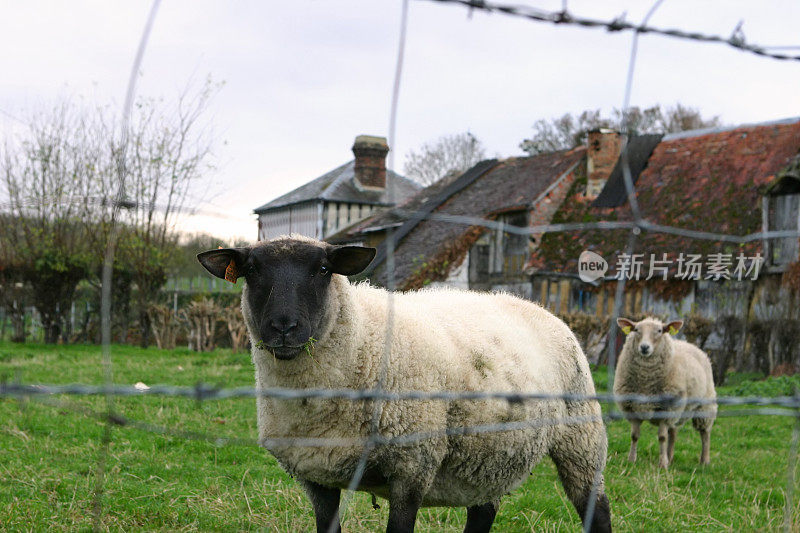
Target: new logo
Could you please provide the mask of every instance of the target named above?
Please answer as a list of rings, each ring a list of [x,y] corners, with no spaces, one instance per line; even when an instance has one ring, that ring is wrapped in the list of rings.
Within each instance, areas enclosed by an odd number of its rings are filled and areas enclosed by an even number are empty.
[[[588,283],[594,281],[603,277],[608,269],[608,264],[605,259],[596,253],[586,250],[580,254],[578,261],[578,275],[581,280]]]

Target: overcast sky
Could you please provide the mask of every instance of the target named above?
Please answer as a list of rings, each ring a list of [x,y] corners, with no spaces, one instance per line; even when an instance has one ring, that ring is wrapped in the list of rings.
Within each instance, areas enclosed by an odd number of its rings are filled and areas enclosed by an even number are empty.
[[[199,210],[225,215],[194,217],[183,224],[185,230],[256,239],[257,227],[251,210],[351,159],[351,144],[357,134],[387,135],[392,84],[396,62],[401,1],[364,0],[260,2],[163,1],[142,63],[138,94],[173,99],[191,78],[201,80],[208,75],[225,83],[208,110],[215,130],[218,171],[193,193]],[[442,135],[470,131],[483,141],[491,155],[520,155],[519,142],[531,134],[533,121],[598,107],[606,112],[622,106],[632,33],[547,25],[502,15],[468,11],[460,6],[416,0],[410,4],[406,53],[399,104],[395,168],[401,171],[406,152]],[[122,106],[129,72],[151,2],[94,2],[0,1],[0,125],[6,134],[22,127],[8,115],[19,117],[66,94]],[[763,58],[722,45],[690,42],[645,34],[640,39],[631,104],[643,106],[681,102],[699,108],[704,116],[718,115],[728,125],[800,116],[800,63]],[[799,47],[788,52],[800,56],[800,1],[665,0],[650,22],[653,26],[678,28],[728,36],[741,20],[748,43]],[[628,21],[641,21],[652,2],[628,1],[569,0],[568,8],[577,15],[612,19],[627,11]],[[562,1],[529,1],[529,5],[557,11]]]

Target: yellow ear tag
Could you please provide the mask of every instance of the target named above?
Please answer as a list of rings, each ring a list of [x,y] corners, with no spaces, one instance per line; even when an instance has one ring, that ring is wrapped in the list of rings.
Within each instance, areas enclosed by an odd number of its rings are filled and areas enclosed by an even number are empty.
[[[675,335],[678,333],[678,328],[677,330],[674,326],[670,326],[669,331],[670,334]]]
[[[630,334],[631,330],[631,327],[629,326],[624,326],[621,328],[624,334],[626,335]]]
[[[225,280],[226,280],[232,283],[236,283],[238,276],[238,271],[235,263],[232,258],[230,262],[226,268],[225,275]]]

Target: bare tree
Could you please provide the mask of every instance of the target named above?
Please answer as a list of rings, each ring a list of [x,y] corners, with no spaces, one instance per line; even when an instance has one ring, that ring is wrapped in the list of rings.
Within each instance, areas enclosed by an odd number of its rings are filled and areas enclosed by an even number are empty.
[[[3,232],[3,250],[13,250],[13,260],[23,265],[24,280],[31,285],[33,304],[41,315],[47,343],[57,341],[76,288],[81,279],[88,279],[98,288],[102,259],[112,232],[112,212],[121,205],[124,209],[118,218],[118,244],[115,256],[112,307],[125,340],[131,314],[139,318],[142,344],[149,344],[150,331],[147,307],[156,301],[176,249],[175,220],[186,211],[189,193],[211,167],[212,131],[203,119],[208,102],[219,86],[207,81],[198,89],[189,87],[174,104],[160,100],[138,100],[124,136],[120,122],[110,108],[88,108],[66,100],[50,110],[33,115],[29,129],[16,138],[7,138],[0,157],[0,207],[14,223],[14,231]],[[120,167],[124,170],[123,199],[119,203]],[[136,313],[127,312],[131,294],[135,299]],[[0,268],[11,263],[7,252],[0,259]]]
[[[46,342],[57,342],[64,324],[63,318],[71,302],[76,286],[86,275],[92,263],[91,252],[87,244],[90,199],[95,168],[85,144],[91,140],[83,114],[66,101],[49,110],[31,116],[27,130],[22,138],[7,138],[0,159],[0,179],[7,217],[13,226],[3,233],[6,262],[16,263],[23,282],[30,283],[33,304],[40,314]],[[8,252],[13,253],[13,262],[8,259]]]
[[[130,233],[130,239],[121,241],[119,252],[123,261],[130,269],[134,284],[142,347],[150,343],[150,321],[147,311],[150,304],[157,301],[159,292],[166,281],[170,265],[177,257],[177,235],[174,230],[178,217],[187,212],[189,193],[213,167],[211,161],[213,140],[210,127],[202,121],[210,99],[219,87],[208,81],[198,90],[187,90],[179,98],[174,108],[152,100],[141,101],[129,133],[129,146],[126,152],[126,201],[130,207],[122,218]]]
[[[703,118],[698,110],[678,103],[673,107],[666,109],[662,116],[659,117],[659,129],[665,133],[673,133],[698,129],[721,126],[721,121],[717,115],[708,119]]]
[[[485,149],[480,141],[470,131],[459,134],[442,136],[434,142],[423,144],[418,151],[412,151],[407,154],[404,169],[405,175],[425,186],[432,184],[447,175],[460,174],[485,158]]]
[[[524,140],[520,146],[524,151],[532,155],[547,152],[568,149],[582,144],[585,140],[586,131],[601,127],[610,127],[612,120],[600,118],[600,110],[587,110],[575,116],[568,113],[550,120],[540,119],[533,124],[534,134],[532,138]]]
[[[574,116],[568,113],[558,118],[548,120],[540,119],[533,124],[534,135],[520,144],[521,149],[531,155],[547,152],[569,149],[585,144],[587,131],[598,128],[612,128],[621,129],[623,124],[629,135],[637,135],[653,133],[671,133],[721,125],[719,117],[703,118],[699,110],[679,103],[674,106],[664,109],[659,105],[644,109],[633,106],[624,113],[619,109],[613,109],[611,117],[602,117],[600,110],[588,110]]]

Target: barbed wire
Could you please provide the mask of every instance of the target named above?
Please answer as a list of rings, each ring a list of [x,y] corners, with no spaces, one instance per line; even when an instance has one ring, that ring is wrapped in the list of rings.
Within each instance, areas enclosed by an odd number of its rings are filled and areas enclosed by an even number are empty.
[[[111,356],[111,310],[113,271],[116,248],[121,234],[121,227],[118,218],[125,197],[126,167],[126,153],[128,149],[130,118],[139,71],[160,4],[160,0],[153,0],[141,34],[129,76],[121,116],[121,143],[116,165],[117,191],[110,218],[111,229],[105,248],[101,273],[101,304],[100,323],[102,354],[102,365],[106,386],[113,384],[113,364]],[[94,519],[93,529],[99,532],[102,524],[102,498],[105,482],[105,473],[111,438],[112,425],[106,423],[102,440],[101,452],[97,465],[95,491],[93,499]],[[114,410],[114,396],[107,393],[105,399],[107,413],[110,417]]]
[[[661,28],[628,22],[624,13],[610,21],[580,16],[570,12],[566,9],[559,11],[548,11],[531,6],[515,4],[504,4],[483,0],[427,0],[432,2],[456,4],[469,8],[489,12],[495,12],[539,22],[550,23],[565,26],[576,26],[588,28],[603,28],[610,32],[631,31],[638,33],[648,33],[698,42],[718,43],[727,45],[736,49],[776,60],[800,61],[800,55],[793,55],[769,52],[768,49],[794,49],[799,47],[793,46],[763,46],[746,42],[741,22],[736,26],[729,37],[706,34],[699,32],[668,28]]]
[[[631,228],[625,251],[629,257],[633,254],[640,231],[639,226],[643,219],[636,195],[628,155],[629,148],[627,131],[628,123],[626,119],[630,102],[638,49],[638,38],[641,32],[637,30],[633,36],[629,58],[621,115],[621,128],[622,142],[620,158],[622,170],[623,181],[629,206],[636,226]],[[613,388],[616,366],[616,350],[618,335],[616,320],[612,320],[607,335],[607,348],[608,356],[607,379],[609,386]],[[589,533],[593,517],[604,465],[598,463],[596,469],[591,489],[590,496],[584,519],[584,533]],[[624,291],[627,281],[626,276],[620,276],[617,282],[615,290],[615,298],[612,313],[614,317],[620,316]],[[642,26],[646,25],[649,20],[664,0],[656,0],[646,14],[642,22]],[[612,415],[615,407],[613,403],[611,409]],[[563,13],[567,12],[565,3]]]
[[[560,233],[599,230],[621,230],[644,231],[667,234],[697,240],[715,241],[736,244],[745,244],[757,241],[795,237],[800,237],[800,230],[770,230],[753,232],[741,235],[691,229],[652,222],[643,217],[638,220],[602,220],[587,222],[551,223],[524,226],[517,226],[501,223],[478,216],[458,215],[436,212],[425,214],[402,208],[393,208],[392,213],[402,220],[411,220],[443,222],[455,225],[476,226],[516,235],[528,236],[545,233]],[[183,206],[170,208],[177,213],[242,221],[251,219],[243,215],[239,216],[200,208]],[[119,206],[128,209],[144,209],[162,211],[167,207],[160,204],[142,205],[124,203]],[[88,201],[94,205],[107,205],[99,196]],[[87,201],[76,199],[75,204],[83,204]],[[30,202],[29,207],[40,207]],[[11,204],[0,204],[0,208]]]
[[[517,235],[530,235],[534,234],[572,232],[595,230],[627,230],[638,231],[645,230],[654,233],[664,233],[699,240],[717,241],[741,244],[767,239],[772,239],[788,237],[800,237],[800,230],[772,230],[755,232],[742,235],[704,231],[653,223],[644,218],[629,221],[607,220],[588,222],[560,223],[553,223],[534,225],[523,227],[504,224],[476,216],[454,215],[443,213],[431,213],[420,217],[424,220],[429,220],[469,226],[480,226],[490,229]],[[412,219],[415,212],[399,208],[395,211],[404,219]]]
[[[389,275],[387,310],[384,349],[382,350],[378,376],[373,390],[377,393],[383,392],[386,381],[389,376],[388,370],[392,355],[392,344],[389,340],[392,336],[395,318],[394,281],[395,266],[394,261],[394,244],[391,228],[388,232],[387,251],[388,255],[387,268]],[[399,30],[398,47],[389,113],[388,141],[391,147],[395,145],[396,136],[397,113],[402,77],[407,33],[409,0],[402,0]],[[371,418],[369,422],[370,435],[361,454],[343,500],[339,502],[338,516],[342,516],[350,501],[350,496],[357,490],[366,471],[371,451],[377,446],[384,403],[380,400],[374,402]],[[395,204],[396,194],[394,180],[390,180],[388,187],[388,199],[390,204]],[[338,533],[338,520],[332,520],[328,528],[328,533]],[[394,153],[390,151],[388,172],[394,172]]]
[[[691,229],[655,223],[643,218],[637,221],[603,220],[588,222],[551,223],[526,226],[516,226],[491,220],[477,216],[457,215],[434,212],[423,214],[407,209],[397,208],[393,211],[401,220],[435,221],[457,225],[482,227],[488,230],[500,231],[510,234],[526,236],[548,233],[558,233],[581,232],[597,230],[628,230],[636,232],[646,231],[652,233],[666,234],[696,240],[720,242],[735,244],[745,244],[760,241],[795,237],[800,239],[800,230],[770,230],[753,232],[741,235]],[[223,219],[243,221],[252,219],[247,217],[190,207],[172,208],[178,213],[183,213],[192,216],[205,216]],[[156,210],[164,209],[164,206],[157,205],[148,207]],[[97,204],[103,203],[98,199]]]
[[[49,397],[31,396],[33,400],[46,405],[75,412],[116,426],[132,428],[160,435],[208,442],[217,446],[228,445],[273,448],[292,446],[321,447],[383,446],[406,445],[436,438],[506,432],[562,425],[570,426],[602,421],[608,423],[634,418],[645,421],[658,420],[688,420],[707,417],[726,418],[750,416],[781,416],[797,418],[797,405],[782,409],[770,408],[756,408],[713,411],[656,411],[638,411],[628,414],[617,411],[611,411],[597,415],[573,415],[461,426],[454,426],[433,430],[415,431],[389,436],[369,433],[363,436],[343,437],[316,437],[294,436],[258,438],[244,438],[190,430],[178,429],[130,418],[117,411],[96,410],[82,404]],[[584,401],[595,401],[588,394]],[[632,395],[618,395],[626,400]],[[737,402],[724,405],[744,405]],[[758,397],[763,401],[769,398]],[[555,397],[546,400],[559,399]],[[535,398],[540,401],[545,399]]]
[[[268,398],[282,400],[323,399],[338,399],[354,401],[384,401],[388,402],[412,400],[416,401],[503,400],[513,404],[529,401],[550,401],[614,403],[625,402],[637,404],[665,404],[684,403],[688,404],[738,406],[745,405],[776,406],[794,409],[800,407],[800,396],[780,396],[776,397],[754,396],[687,397],[671,394],[619,394],[607,393],[591,394],[508,391],[470,391],[424,390],[390,391],[382,389],[313,388],[301,389],[275,387],[262,389],[251,387],[221,388],[202,383],[192,386],[153,385],[145,389],[134,386],[69,384],[65,385],[29,384],[14,382],[0,382],[0,397],[24,397],[64,395],[73,396],[99,396],[107,394],[123,397],[145,397],[149,396],[186,398],[201,401],[247,398]]]

